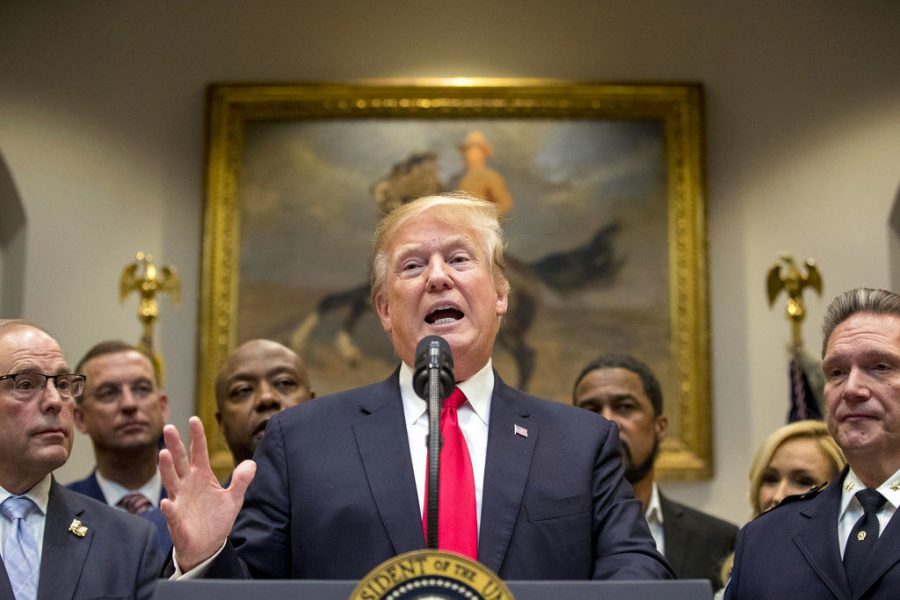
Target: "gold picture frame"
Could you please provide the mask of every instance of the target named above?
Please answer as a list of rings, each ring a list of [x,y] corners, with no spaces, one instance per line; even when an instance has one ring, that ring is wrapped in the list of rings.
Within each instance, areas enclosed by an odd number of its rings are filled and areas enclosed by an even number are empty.
[[[664,387],[667,414],[673,424],[656,466],[661,477],[696,481],[713,476],[704,168],[703,92],[700,84],[605,84],[528,80],[454,80],[383,81],[348,84],[312,83],[275,85],[221,84],[209,86],[197,395],[197,411],[210,434],[210,453],[219,472],[230,470],[230,456],[216,425],[215,378],[220,365],[236,344],[252,337],[275,337],[287,343],[321,323],[304,302],[341,286],[322,282],[347,270],[330,265],[293,288],[281,284],[299,275],[284,270],[296,262],[313,263],[335,260],[331,255],[352,250],[354,279],[364,283],[369,239],[361,232],[377,219],[375,181],[361,163],[382,164],[388,179],[423,156],[436,158],[438,181],[442,162],[460,161],[454,149],[471,135],[488,135],[490,153],[505,154],[508,185],[522,210],[508,221],[507,231],[521,229],[518,247],[523,253],[550,240],[564,249],[575,246],[579,221],[603,222],[592,214],[609,212],[608,233],[627,250],[610,250],[607,277],[629,285],[586,283],[585,290],[534,284],[548,316],[601,310],[606,301],[619,310],[595,336],[597,343],[573,357],[565,347],[570,330],[532,335],[546,346],[546,362],[566,378],[537,390],[538,395],[569,402],[574,374],[599,351],[645,349]],[[341,371],[339,382],[346,387],[382,378],[387,363],[383,358],[376,368]],[[549,252],[527,264],[553,267],[577,254]],[[295,337],[272,320],[297,306]],[[523,362],[502,357],[494,357],[499,370],[523,375]],[[626,223],[657,230],[616,229],[622,221],[600,198],[613,198]],[[322,364],[334,358],[321,342],[309,354]],[[593,330],[560,316],[562,324],[586,335]],[[575,205],[571,190],[580,184],[589,191]],[[526,180],[525,169],[540,170],[542,181]],[[354,199],[335,209],[331,194]],[[538,205],[541,190],[557,204]],[[390,151],[407,142],[409,155]],[[313,379],[319,395],[337,390],[322,387]],[[327,234],[311,247],[304,239]],[[545,360],[538,351],[536,374]],[[262,270],[277,273],[268,283]],[[550,228],[546,235],[534,234],[544,225]],[[577,156],[578,168],[564,161]],[[571,205],[585,212],[569,215]]]

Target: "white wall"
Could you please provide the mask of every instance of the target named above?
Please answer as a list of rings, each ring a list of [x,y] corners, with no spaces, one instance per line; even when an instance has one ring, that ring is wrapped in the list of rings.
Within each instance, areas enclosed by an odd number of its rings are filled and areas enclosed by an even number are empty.
[[[599,81],[701,81],[707,92],[709,234],[717,479],[707,483],[667,485],[675,496],[738,522],[747,516],[746,475],[751,451],[765,434],[785,419],[787,386],[782,348],[789,334],[781,315],[766,308],[763,287],[764,272],[782,250],[818,259],[824,271],[828,298],[854,285],[890,286],[888,216],[900,183],[900,4],[894,2],[780,1],[735,2],[648,0],[524,2],[378,2],[190,1],[42,2],[6,0],[0,5],[0,149],[29,221],[22,312],[52,329],[74,362],[94,341],[109,337],[137,338],[136,300],[120,306],[116,298],[117,273],[139,248],[181,269],[185,301],[177,308],[164,301],[160,333],[174,420],[182,429],[193,404],[202,194],[204,91],[209,82],[331,80],[388,77],[539,77]],[[86,473],[92,464],[89,443],[79,438],[75,457],[58,474],[65,481]],[[820,343],[817,329],[827,300],[811,300],[806,337],[812,349]]]

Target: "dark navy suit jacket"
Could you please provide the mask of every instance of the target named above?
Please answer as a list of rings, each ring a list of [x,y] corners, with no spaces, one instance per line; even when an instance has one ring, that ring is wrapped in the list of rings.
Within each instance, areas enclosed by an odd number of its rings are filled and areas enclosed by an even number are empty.
[[[172,544],[167,525],[164,516],[158,508],[158,501],[157,507],[153,507],[138,516],[151,522],[156,527],[160,548],[164,555],[170,554],[172,548]],[[85,479],[70,483],[65,487],[104,503],[108,503],[97,481],[95,470]],[[166,491],[163,486],[159,500],[166,497]]]
[[[896,512],[878,539],[867,564],[864,584],[851,596],[841,557],[837,529],[837,523],[844,470],[839,480],[814,497],[785,503],[761,515],[742,529],[737,538],[735,561],[726,595],[727,600],[770,598],[786,598],[802,600],[855,600],[894,599],[900,595],[900,522]]]
[[[660,504],[663,517],[663,527],[665,543],[665,557],[679,579],[707,579],[711,581],[715,590],[722,587],[720,571],[724,559],[733,552],[738,528],[732,524],[671,500],[660,493]]]
[[[163,559],[153,527],[144,520],[68,490],[54,481],[51,486],[47,510],[37,600],[84,600],[100,598],[107,600],[121,599],[150,600],[153,596]],[[5,566],[0,566],[0,600],[14,600],[13,594]],[[74,518],[88,529],[83,537],[79,537],[68,530]]]
[[[426,547],[398,381],[397,372],[380,383],[303,403],[274,417],[255,455],[259,467],[225,550],[213,561],[206,577],[358,579],[390,556]],[[533,398],[507,386],[497,376],[491,406],[478,555],[480,561],[506,579],[655,579],[672,577],[666,562],[656,551],[640,506],[623,476],[617,430],[609,421],[586,410]]]

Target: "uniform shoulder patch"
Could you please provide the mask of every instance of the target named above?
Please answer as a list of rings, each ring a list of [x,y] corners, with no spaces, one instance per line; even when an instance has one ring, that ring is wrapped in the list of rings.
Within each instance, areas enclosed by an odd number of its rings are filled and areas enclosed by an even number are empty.
[[[792,504],[814,498],[828,485],[828,481],[812,488],[808,491],[806,493],[788,496],[783,499],[779,504],[762,513],[754,518],[758,518],[775,510],[786,505]]]

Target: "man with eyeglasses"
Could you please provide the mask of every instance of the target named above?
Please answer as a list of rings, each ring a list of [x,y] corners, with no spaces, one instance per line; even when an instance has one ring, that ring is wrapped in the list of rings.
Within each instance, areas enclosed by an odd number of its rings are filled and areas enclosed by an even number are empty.
[[[149,523],[69,490],[57,483],[50,474],[65,463],[69,456],[73,440],[74,399],[84,391],[85,377],[71,373],[59,345],[46,331],[28,321],[0,319],[0,552],[3,568],[0,572],[0,599],[33,600],[37,598],[72,599],[115,597],[149,600],[153,595],[162,559],[154,529]]]
[[[156,526],[161,548],[167,554],[172,545],[165,520],[159,509],[159,502],[165,495],[157,466],[159,446],[162,430],[168,419],[167,396],[160,390],[151,359],[133,346],[118,340],[102,341],[92,347],[77,365],[76,371],[87,376],[84,393],[74,404],[75,425],[80,432],[89,436],[93,446],[96,464],[95,470],[85,479],[69,484],[69,488],[149,520]]]

